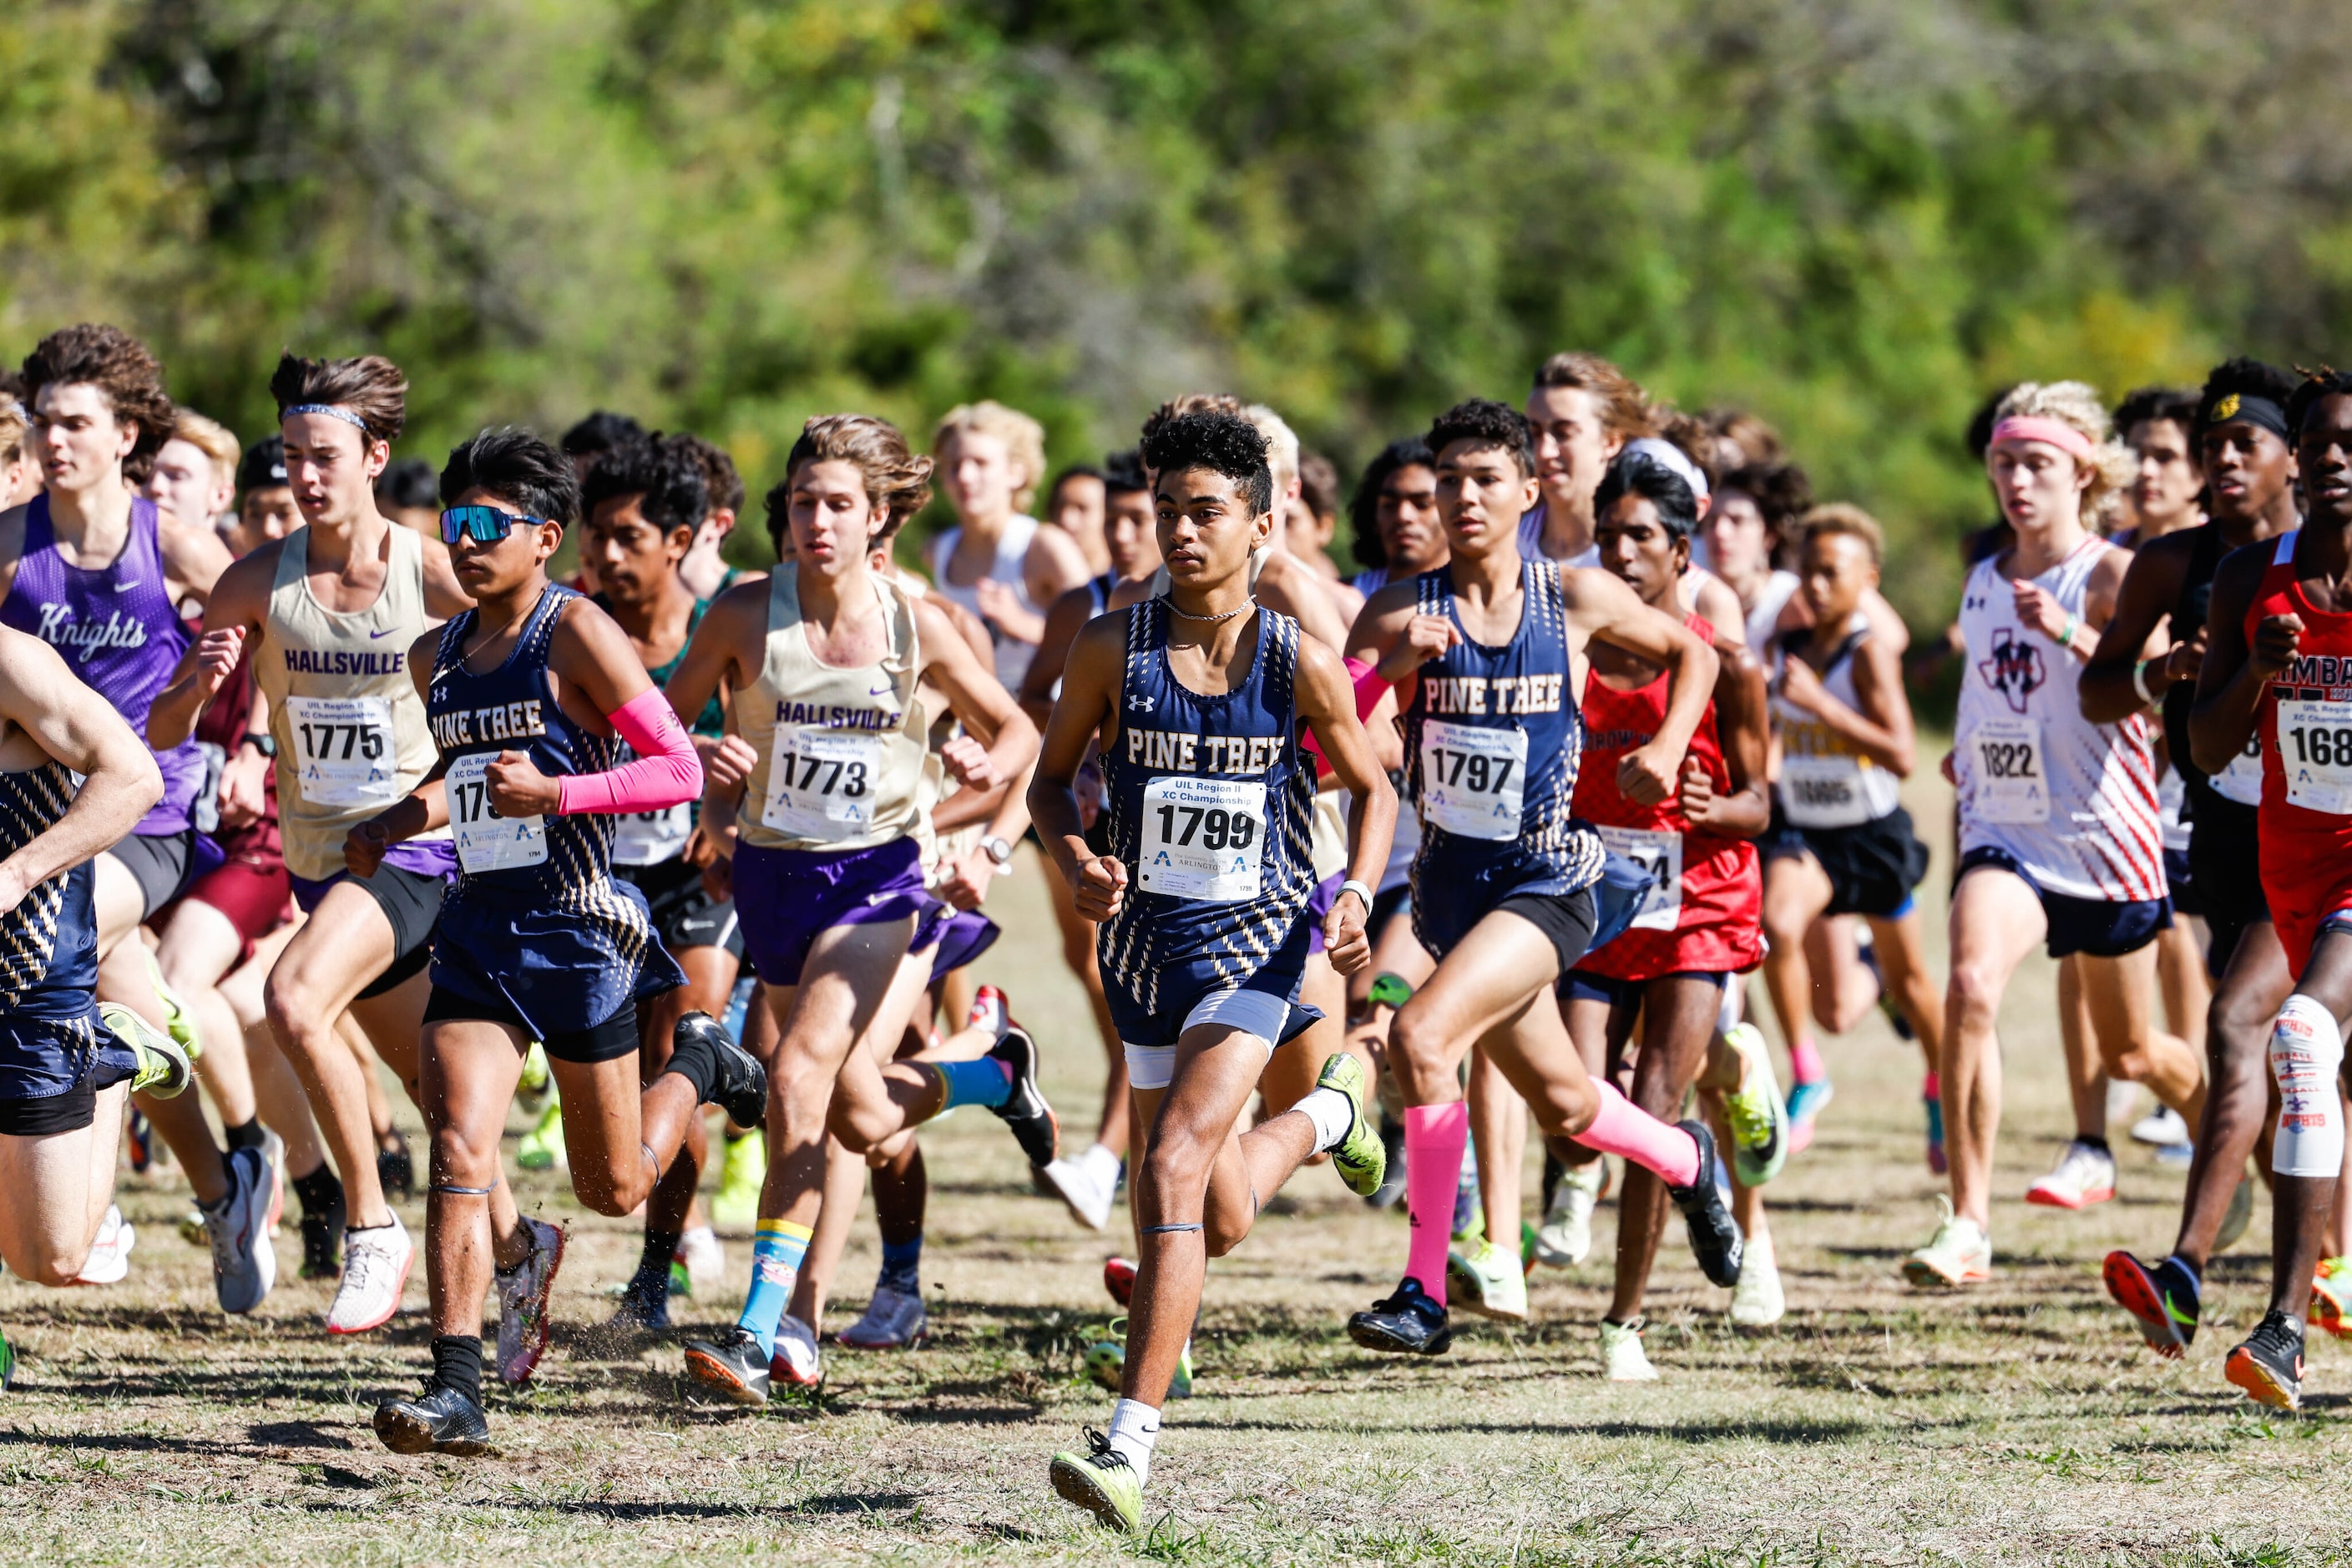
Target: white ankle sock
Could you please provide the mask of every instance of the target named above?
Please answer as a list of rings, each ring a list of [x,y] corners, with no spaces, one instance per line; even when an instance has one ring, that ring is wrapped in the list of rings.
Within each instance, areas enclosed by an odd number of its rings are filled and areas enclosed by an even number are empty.
[[[1159,1409],[1122,1397],[1116,1404],[1107,1436],[1112,1448],[1125,1457],[1137,1473],[1139,1484],[1148,1482],[1150,1462],[1160,1424]]]
[[[1309,1118],[1316,1129],[1316,1148],[1318,1152],[1335,1149],[1344,1141],[1353,1121],[1354,1107],[1346,1095],[1333,1088],[1318,1087],[1300,1100],[1294,1108]]]
[[[1078,1164],[1089,1178],[1107,1190],[1117,1181],[1120,1163],[1120,1155],[1106,1145],[1097,1142],[1091,1145],[1080,1155]]]

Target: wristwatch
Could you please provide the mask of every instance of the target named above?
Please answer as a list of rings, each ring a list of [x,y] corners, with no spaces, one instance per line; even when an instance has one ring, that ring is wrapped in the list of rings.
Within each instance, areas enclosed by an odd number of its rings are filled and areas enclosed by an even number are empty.
[[[1014,846],[1000,836],[990,836],[982,839],[980,846],[996,866],[1001,869],[1009,866],[1014,856]]]
[[[242,737],[240,745],[252,745],[266,758],[274,759],[278,751],[273,735],[265,732],[248,732]]]

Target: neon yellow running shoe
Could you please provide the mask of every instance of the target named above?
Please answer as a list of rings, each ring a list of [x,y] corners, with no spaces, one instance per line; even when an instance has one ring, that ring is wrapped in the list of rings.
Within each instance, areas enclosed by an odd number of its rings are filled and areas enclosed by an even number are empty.
[[[537,1114],[542,1111],[552,1088],[552,1079],[542,1045],[534,1040],[527,1052],[519,1080],[517,1095],[528,1112]]]
[[[749,1233],[755,1228],[768,1163],[763,1131],[756,1129],[740,1137],[725,1136],[720,1186],[710,1205],[714,1226],[730,1231]]]
[[[179,995],[166,982],[152,950],[144,952],[152,986],[164,1010],[168,1035],[184,1047],[190,1061],[202,1059],[202,1045],[192,1013]]]
[[[1083,1363],[1087,1377],[1108,1392],[1118,1393],[1123,1380],[1127,1317],[1112,1319],[1104,1331],[1108,1337],[1089,1347]],[[1192,1397],[1193,1370],[1188,1339],[1167,1395],[1170,1399]]]
[[[1482,1316],[1498,1321],[1523,1321],[1528,1318],[1526,1276],[1519,1258],[1506,1248],[1484,1240],[1472,1245],[1451,1247],[1447,1258],[1448,1293],[1454,1303]]]
[[[1339,1143],[1330,1151],[1334,1165],[1349,1190],[1366,1198],[1379,1190],[1386,1173],[1386,1153],[1380,1136],[1364,1116],[1365,1076],[1361,1063],[1351,1054],[1340,1052],[1328,1058],[1317,1079],[1317,1089],[1331,1089],[1347,1098],[1352,1111],[1349,1127]]]
[[[2336,1338],[2352,1337],[2352,1258],[2339,1257],[2322,1258],[2315,1267],[2307,1317],[2311,1323]]]
[[[1725,1045],[1741,1060],[1742,1075],[1738,1088],[1722,1092],[1722,1100],[1732,1138],[1735,1171],[1742,1184],[1750,1187],[1760,1186],[1774,1178],[1785,1165],[1791,1142],[1788,1111],[1778,1087],[1765,1039],[1753,1025],[1742,1023],[1724,1033]]]
[[[1048,1472],[1054,1490],[1064,1500],[1089,1512],[1106,1527],[1130,1533],[1140,1528],[1143,1483],[1125,1456],[1116,1451],[1103,1434],[1090,1427],[1085,1430],[1090,1451],[1084,1455],[1067,1451],[1055,1455]]]
[[[131,1084],[131,1089],[160,1100],[176,1098],[193,1082],[192,1052],[184,1048],[180,1040],[167,1034],[159,1034],[135,1013],[117,1004],[103,1002],[98,1005],[102,1025],[128,1049],[139,1064]]]
[[[566,1153],[563,1136],[561,1098],[551,1100],[532,1130],[520,1139],[517,1162],[524,1170],[541,1171],[556,1168],[565,1163]]]

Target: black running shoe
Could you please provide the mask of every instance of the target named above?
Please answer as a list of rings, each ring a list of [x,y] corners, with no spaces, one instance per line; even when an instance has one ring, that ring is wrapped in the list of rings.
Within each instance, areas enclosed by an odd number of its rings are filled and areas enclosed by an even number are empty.
[[[1011,1073],[1011,1089],[1003,1103],[994,1108],[994,1113],[1007,1124],[1032,1166],[1048,1166],[1058,1155],[1058,1124],[1055,1113],[1044,1096],[1037,1081],[1038,1054],[1034,1041],[1026,1030],[1013,1024],[986,1056],[1005,1065]]]
[[[1744,1247],[1742,1235],[1715,1176],[1717,1163],[1714,1140],[1708,1128],[1701,1121],[1687,1119],[1677,1125],[1697,1143],[1698,1176],[1689,1187],[1668,1187],[1668,1194],[1685,1220],[1691,1247],[1708,1280],[1721,1289],[1734,1289],[1739,1281]]]
[[[2200,1324],[2200,1294],[2198,1280],[2177,1258],[2169,1257],[2151,1268],[2124,1250],[2107,1254],[2102,1274],[2110,1297],[2132,1315],[2147,1345],[2167,1359],[2179,1359],[2193,1340]]]
[[[763,1065],[729,1035],[722,1025],[705,1012],[690,1011],[679,1019],[674,1029],[674,1042],[698,1035],[709,1043],[717,1068],[706,1102],[720,1106],[737,1127],[748,1130],[763,1124],[768,1098],[767,1075]]]
[[[430,1381],[415,1398],[389,1401],[378,1406],[373,1416],[374,1431],[386,1447],[396,1453],[411,1455],[431,1452],[463,1457],[480,1457],[492,1454],[485,1414],[480,1405],[461,1391]]]
[[[771,1383],[771,1356],[749,1331],[737,1326],[713,1341],[690,1341],[685,1347],[688,1372],[697,1388],[734,1404],[758,1407],[768,1403]]]
[[[1350,1317],[1347,1329],[1352,1341],[1361,1347],[1387,1352],[1431,1355],[1442,1354],[1450,1347],[1452,1337],[1446,1308],[1433,1300],[1416,1279],[1405,1278],[1391,1296]]]
[[[625,1286],[610,1326],[653,1332],[671,1328],[668,1303],[670,1279],[667,1265],[656,1273],[641,1267]]]
[[[2290,1411],[2300,1409],[2300,1385],[2304,1370],[2304,1332],[2301,1325],[2283,1312],[2268,1311],[2249,1338],[2229,1352],[2224,1368],[2226,1380],[2265,1405]]]
[[[379,1147],[377,1162],[380,1188],[388,1195],[395,1193],[404,1199],[415,1196],[414,1167],[410,1151],[404,1136],[396,1130],[391,1134],[394,1143],[389,1147]]]
[[[299,1221],[304,1255],[299,1274],[305,1279],[338,1279],[341,1270],[341,1237],[347,1223],[347,1205],[340,1201],[325,1214],[316,1215],[305,1212]]]

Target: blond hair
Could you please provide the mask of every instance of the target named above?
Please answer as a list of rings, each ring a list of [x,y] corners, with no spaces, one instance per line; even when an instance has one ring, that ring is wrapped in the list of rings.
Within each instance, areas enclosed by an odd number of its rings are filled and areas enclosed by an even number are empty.
[[[1864,544],[1874,567],[1884,565],[1885,538],[1881,525],[1859,506],[1843,502],[1831,502],[1809,510],[1800,521],[1802,539],[1809,544],[1816,538],[1833,536],[1852,537]]]
[[[1272,479],[1273,498],[1277,515],[1293,481],[1298,479],[1301,446],[1295,433],[1276,413],[1265,405],[1251,404],[1241,409],[1241,416],[1265,438],[1267,445],[1267,464]]]
[[[25,405],[12,397],[0,395],[0,464],[14,464],[25,458],[25,439],[29,430],[29,416]]]
[[[171,438],[187,442],[202,450],[215,466],[219,477],[234,479],[243,451],[238,439],[224,426],[205,416],[182,407],[177,413]]]
[[[2013,417],[2051,418],[2075,429],[2096,448],[2087,465],[2091,481],[2081,500],[2081,522],[2093,529],[2134,478],[2137,459],[2114,436],[2110,418],[2096,389],[2077,380],[2051,383],[2021,383],[2001,398],[1995,411],[1995,422]]]
[[[1027,512],[1045,471],[1044,427],[1033,417],[991,399],[952,407],[936,425],[931,444],[933,455],[941,453],[949,438],[969,432],[995,437],[1006,446],[1011,460],[1023,469],[1023,480],[1013,489],[1013,503],[1016,510]]]

